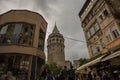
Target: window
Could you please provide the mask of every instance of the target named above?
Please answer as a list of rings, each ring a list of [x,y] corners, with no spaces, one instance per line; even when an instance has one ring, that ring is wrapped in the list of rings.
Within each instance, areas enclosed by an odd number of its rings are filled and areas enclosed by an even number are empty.
[[[10,23],[8,24],[7,24],[3,26],[1,26],[2,28],[0,30],[0,44],[21,44],[31,46],[33,38],[34,31],[33,33],[34,29],[33,25],[26,23]]]
[[[104,16],[108,16],[108,11],[105,9],[103,12]]]
[[[88,30],[87,35],[88,40],[90,37],[90,32]]]
[[[40,29],[39,34],[39,39],[38,48],[43,51],[44,49],[44,45],[45,33],[41,30],[43,29]],[[53,42],[53,39],[52,40]],[[51,40],[50,41],[51,43]]]
[[[60,38],[60,43],[62,43],[62,40]]]
[[[95,32],[94,27],[91,27],[90,29],[91,37]]]
[[[53,43],[55,40],[56,39],[52,39]]]
[[[5,27],[4,25],[0,31],[0,34],[6,34],[8,27],[8,25],[5,25]]]
[[[115,25],[112,25],[111,28],[112,33],[114,37],[114,38],[118,38],[120,35],[118,31],[118,29],[116,29]]]
[[[105,48],[105,45],[103,39],[100,39],[100,43],[103,49]]]
[[[51,43],[51,40],[48,41]]]
[[[1,54],[0,57],[0,73],[1,71],[0,75],[4,75],[4,73],[9,72],[7,71],[11,70],[13,71],[11,72],[16,74],[14,75],[18,80],[27,80],[28,71],[29,67],[29,62],[30,56],[27,55],[27,57],[24,55],[15,55],[9,54],[11,55],[7,54],[3,54],[5,55]],[[2,78],[1,80],[3,80]],[[22,76],[22,79],[21,78]]]
[[[112,39],[109,31],[107,30],[106,29],[105,34],[106,38],[109,43]]]
[[[85,21],[86,25],[89,21],[88,18],[86,18]]]
[[[22,24],[15,24],[14,32],[13,33],[11,41],[13,43],[17,43],[18,42],[18,38],[21,32],[22,28]]]
[[[99,23],[103,21],[104,19],[102,15],[103,14],[99,15],[98,20]]]
[[[85,22],[83,22],[82,25],[84,28],[86,26]]]
[[[95,31],[98,31],[99,30],[99,26],[98,23],[95,23],[94,26],[95,27]]]
[[[57,43],[59,40],[60,39],[56,39]]]
[[[89,18],[90,21],[92,18],[92,14],[90,13],[88,18]]]
[[[94,56],[96,52],[97,51],[95,51],[93,46],[90,46],[91,52]]]
[[[99,49],[98,41],[95,45],[96,48],[96,52],[100,52],[100,47]]]

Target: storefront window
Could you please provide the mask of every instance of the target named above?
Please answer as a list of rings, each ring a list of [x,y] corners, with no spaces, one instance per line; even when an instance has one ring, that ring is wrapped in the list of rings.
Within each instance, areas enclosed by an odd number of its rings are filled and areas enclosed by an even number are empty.
[[[5,55],[1,54],[0,57],[0,78],[3,74],[4,75],[9,71],[11,71],[15,77],[19,80],[27,80],[28,71],[29,65],[29,60],[30,56],[22,55],[8,55],[10,54]]]
[[[11,23],[7,24],[3,26],[1,26],[0,33],[0,44],[18,44],[23,45],[32,46],[33,40],[34,30],[34,26],[30,24],[24,23]]]
[[[5,26],[1,28],[0,34],[6,34],[8,26],[9,25],[5,25]]]

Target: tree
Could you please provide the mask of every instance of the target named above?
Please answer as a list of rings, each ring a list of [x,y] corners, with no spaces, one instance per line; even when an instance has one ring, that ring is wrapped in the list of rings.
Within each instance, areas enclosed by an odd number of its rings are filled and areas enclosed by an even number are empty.
[[[79,61],[80,62],[79,66],[81,66],[89,61],[87,60],[89,59],[84,58],[80,58]]]
[[[58,75],[60,72],[62,68],[56,65],[58,64],[55,63],[49,63],[44,65],[50,70],[53,75]]]

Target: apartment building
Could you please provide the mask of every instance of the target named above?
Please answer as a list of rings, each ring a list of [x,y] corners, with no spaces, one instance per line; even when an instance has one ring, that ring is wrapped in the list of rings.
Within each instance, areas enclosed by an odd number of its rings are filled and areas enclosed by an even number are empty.
[[[91,61],[82,66],[77,69],[84,69],[86,67],[93,66],[95,67],[96,65],[96,69],[100,68],[101,64],[102,66],[101,70],[102,69],[109,65],[114,65],[114,64],[119,67],[120,65],[119,63],[120,59],[120,14],[120,1],[118,0],[86,0],[86,1],[79,13],[79,15],[84,32],[87,44],[88,52],[89,56]]]
[[[118,11],[117,9],[120,5],[118,3],[120,3],[120,1],[118,0],[115,1],[111,0],[87,0],[84,5],[79,14],[79,16],[81,20],[82,25],[85,35],[85,36],[87,43],[88,51],[90,58],[92,58],[96,56],[97,55],[106,53],[109,50],[113,50],[113,48],[115,49],[116,47],[120,45],[120,38],[119,40],[120,34],[120,27],[119,16],[117,16],[119,12],[119,8]],[[117,2],[118,6],[117,4],[118,7],[114,7],[114,6]]]

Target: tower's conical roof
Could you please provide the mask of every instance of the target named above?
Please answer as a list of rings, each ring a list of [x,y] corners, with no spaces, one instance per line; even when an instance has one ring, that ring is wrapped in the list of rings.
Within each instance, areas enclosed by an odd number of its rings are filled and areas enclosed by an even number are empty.
[[[59,33],[59,31],[56,25],[56,22],[53,30],[52,33]]]

